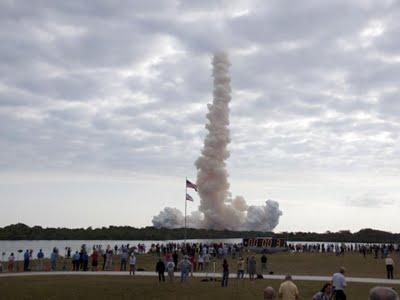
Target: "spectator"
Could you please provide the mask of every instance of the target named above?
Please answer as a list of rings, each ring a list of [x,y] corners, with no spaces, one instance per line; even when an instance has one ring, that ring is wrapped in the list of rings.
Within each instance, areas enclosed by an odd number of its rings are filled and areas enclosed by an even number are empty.
[[[166,267],[169,279],[171,282],[174,281],[174,277],[175,263],[171,260],[170,259],[167,263]]]
[[[392,259],[389,254],[385,259],[385,262],[387,274],[387,279],[393,279],[394,263],[393,259]]]
[[[254,256],[250,256],[252,257],[248,260],[248,271],[250,279],[250,280],[254,280],[254,277],[256,273],[256,260]]]
[[[88,269],[89,257],[86,250],[85,249],[82,253],[82,267],[83,271],[87,271]]]
[[[263,255],[261,257],[261,274],[264,274],[267,270],[267,257],[264,252]]]
[[[51,270],[54,271],[56,271],[56,265],[58,257],[58,250],[57,248],[53,248],[53,250],[50,257],[51,266]]]
[[[273,287],[269,286],[264,289],[264,300],[275,300],[276,298],[276,292]]]
[[[221,286],[223,287],[227,287],[228,283],[229,273],[229,266],[226,259],[224,259],[223,262],[222,266],[223,268],[223,272]]]
[[[7,268],[8,272],[13,272],[14,268],[15,258],[14,253],[11,253],[9,257],[8,258],[8,264]]]
[[[112,269],[112,261],[113,251],[111,249],[106,252],[105,269],[107,271],[111,271]]]
[[[156,265],[156,272],[158,273],[159,281],[160,283],[161,281],[165,282],[165,278],[164,274],[165,270],[165,265],[161,258],[160,258]]]
[[[43,271],[43,266],[44,252],[43,254],[42,249],[40,249],[37,255],[38,262],[37,269],[39,271]]]
[[[379,286],[371,289],[369,293],[369,300],[399,300],[399,296],[397,292],[391,288],[385,287],[379,287]]]
[[[200,253],[198,259],[198,269],[199,271],[203,271],[204,269],[204,255]]]
[[[186,282],[190,271],[192,266],[189,260],[188,259],[187,255],[185,255],[183,260],[181,261],[179,265],[180,265],[181,275],[181,282]]]
[[[27,251],[24,254],[24,266],[23,270],[25,271],[29,271],[30,255],[30,254],[29,250],[25,250]]]
[[[98,253],[96,249],[94,249],[92,254],[91,255],[92,261],[91,266],[92,264],[92,271],[97,271],[98,265],[99,254]]]
[[[241,257],[239,257],[239,259],[237,263],[237,278],[239,279],[243,279],[244,275],[244,259]]]
[[[321,290],[313,296],[312,300],[328,300],[332,299],[332,284],[330,283],[325,283]]]
[[[74,255],[73,254],[72,259],[73,271],[79,271],[79,262],[80,256],[77,250]]]
[[[128,258],[128,253],[125,247],[122,250],[122,252],[120,260],[120,271],[126,271],[127,260]]]
[[[290,274],[287,274],[284,281],[280,286],[278,294],[281,299],[286,300],[295,300],[299,299],[299,292],[297,286],[293,283],[292,278]]]
[[[175,265],[175,271],[177,271],[178,261],[178,254],[175,250],[172,256],[173,260],[173,261]]]
[[[129,275],[135,275],[136,265],[136,257],[134,253],[135,252],[132,252],[129,259],[129,264],[130,268]]]
[[[332,282],[333,286],[333,292],[335,299],[336,300],[346,300],[346,295],[344,291],[344,290],[346,286],[346,282],[344,274],[345,272],[345,268],[343,267],[341,267],[339,271],[339,272],[333,274]]]

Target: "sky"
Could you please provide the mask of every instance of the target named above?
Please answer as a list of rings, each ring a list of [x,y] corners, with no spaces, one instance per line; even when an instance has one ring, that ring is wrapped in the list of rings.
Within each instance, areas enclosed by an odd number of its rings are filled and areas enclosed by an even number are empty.
[[[283,214],[275,231],[314,231],[319,232],[371,228],[399,232],[400,110],[399,93],[400,61],[400,2],[384,0],[288,1],[151,1],[20,1],[2,0],[0,7],[0,226],[21,222],[30,225],[78,227],[118,225],[149,226],[153,216],[166,206],[184,209],[185,177],[196,181],[195,160],[199,157],[205,135],[207,104],[212,102],[211,59],[214,51],[225,50],[230,56],[232,83],[230,156],[227,166],[232,194],[244,196],[249,205],[262,205],[268,198],[278,201]],[[200,199],[192,192],[195,201],[188,204],[188,212],[196,210]]]

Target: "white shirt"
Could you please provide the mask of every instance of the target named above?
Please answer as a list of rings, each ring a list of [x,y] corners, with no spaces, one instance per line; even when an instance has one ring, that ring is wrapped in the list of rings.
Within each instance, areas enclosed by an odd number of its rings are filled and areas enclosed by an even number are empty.
[[[385,264],[388,265],[392,265],[393,267],[394,263],[394,262],[392,258],[389,257],[385,259]]]
[[[136,257],[134,256],[130,256],[129,260],[129,264],[131,265],[135,265],[136,263]]]
[[[344,275],[341,273],[335,273],[334,275],[333,273],[332,283],[336,291],[337,290],[344,290],[344,289],[346,286],[346,281]]]
[[[173,261],[169,261],[166,266],[168,272],[173,272],[175,267],[175,265]]]

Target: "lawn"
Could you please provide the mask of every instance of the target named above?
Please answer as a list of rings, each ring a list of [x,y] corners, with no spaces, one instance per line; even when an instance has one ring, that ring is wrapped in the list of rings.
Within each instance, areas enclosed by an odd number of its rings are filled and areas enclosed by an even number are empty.
[[[384,278],[386,275],[385,267],[383,259],[376,259],[371,256],[364,257],[357,253],[347,253],[342,256],[337,256],[331,253],[277,253],[268,256],[268,264],[267,271],[276,274],[283,274],[290,273],[296,275],[319,275],[330,276],[337,271],[340,266],[346,267],[346,276],[359,277],[369,277]],[[137,255],[137,268],[149,271],[153,271],[158,258],[154,255],[148,254]],[[231,272],[236,272],[236,261],[229,257],[228,260]],[[115,256],[113,259],[113,270],[119,270],[119,257]],[[215,263],[217,272],[221,272],[222,260],[216,258]],[[397,253],[392,255],[395,261],[396,266],[400,266],[399,254]],[[66,260],[67,271],[71,269],[71,260]],[[62,270],[63,261],[59,260],[57,267],[58,270]],[[256,255],[258,268],[260,268],[260,255]],[[35,260],[31,265],[31,269],[35,271]],[[395,268],[395,278],[398,278],[397,269]],[[22,262],[19,262],[20,266],[19,269],[22,270]],[[103,259],[100,259],[100,267],[101,267]],[[47,260],[46,264],[48,269],[49,264]],[[247,253],[244,257],[251,255]],[[210,271],[213,271],[211,266]]]
[[[201,300],[208,299],[228,300],[237,299],[262,299],[262,291],[268,285],[278,288],[280,281],[276,280],[255,280],[255,281],[230,279],[228,288],[221,288],[219,282],[202,282],[200,278],[190,278],[189,282],[182,284],[177,281],[173,283],[168,282],[160,283],[156,277],[103,276],[52,276],[22,277],[0,278],[0,298],[9,300],[16,299],[144,299],[148,300],[163,299]],[[369,290],[374,284],[356,284],[350,283],[346,291],[349,299],[356,300],[361,299],[366,300]],[[300,299],[310,299],[315,292],[319,290],[323,282],[297,281],[301,295]]]

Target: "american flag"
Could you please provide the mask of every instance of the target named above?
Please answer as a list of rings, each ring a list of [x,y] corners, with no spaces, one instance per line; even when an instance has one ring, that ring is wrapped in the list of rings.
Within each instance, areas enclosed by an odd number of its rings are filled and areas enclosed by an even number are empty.
[[[198,189],[197,185],[193,183],[186,179],[186,186],[187,188],[191,188],[195,190],[197,193]]]
[[[192,197],[188,194],[186,194],[186,200],[188,201],[192,201],[193,202],[194,201]]]

